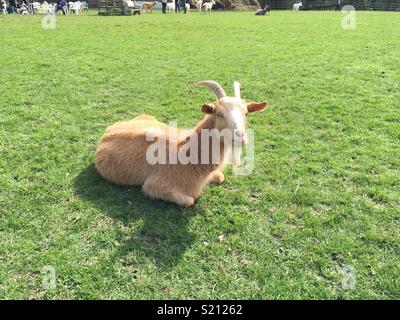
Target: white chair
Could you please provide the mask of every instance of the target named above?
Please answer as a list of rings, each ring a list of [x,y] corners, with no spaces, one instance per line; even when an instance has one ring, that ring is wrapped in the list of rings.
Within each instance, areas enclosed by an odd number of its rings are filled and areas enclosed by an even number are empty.
[[[51,15],[55,15],[56,11],[56,6],[54,4],[50,4],[49,6],[48,4],[48,13]]]
[[[21,15],[29,15],[29,11],[28,7],[24,4],[18,9],[18,13]]]
[[[5,1],[1,1],[0,4],[0,8],[1,12],[5,15],[7,14],[7,5]]]
[[[39,13],[40,9],[40,3],[38,2],[34,2],[32,3],[33,13]]]
[[[46,1],[45,3],[44,1],[44,3],[40,5],[39,9],[39,13],[42,14],[47,14],[49,10],[49,6]]]

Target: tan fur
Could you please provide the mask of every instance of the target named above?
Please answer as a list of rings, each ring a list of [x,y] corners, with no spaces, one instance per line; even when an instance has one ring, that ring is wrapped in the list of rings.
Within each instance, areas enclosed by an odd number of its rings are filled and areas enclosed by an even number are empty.
[[[153,7],[158,3],[154,2],[144,2],[142,7],[145,12],[147,13],[149,10],[152,14],[152,12]]]
[[[169,135],[172,132],[180,133],[180,129],[172,128],[148,115],[141,115],[129,121],[118,122],[107,128],[96,151],[95,165],[100,174],[106,179],[116,184],[123,185],[142,185],[143,192],[152,198],[174,202],[182,206],[191,206],[200,195],[207,182],[220,183],[224,182],[224,175],[220,171],[224,156],[224,148],[223,141],[220,142],[220,164],[180,164],[149,164],[146,158],[146,151],[153,141],[146,141],[146,135],[153,129],[160,129],[164,134],[168,151],[170,141],[173,147],[180,153],[184,143],[190,143],[190,135],[197,135],[199,148],[198,157],[201,158],[201,129],[221,128],[224,121],[221,115],[224,111],[224,105],[218,101],[214,105],[214,109],[194,128],[177,141],[172,141]]]

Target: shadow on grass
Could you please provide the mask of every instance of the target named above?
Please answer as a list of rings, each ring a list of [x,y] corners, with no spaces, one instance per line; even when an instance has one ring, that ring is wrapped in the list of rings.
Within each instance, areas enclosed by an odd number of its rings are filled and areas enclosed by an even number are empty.
[[[154,201],[142,194],[141,187],[125,187],[117,186],[106,181],[99,175],[93,164],[92,164],[80,172],[73,182],[78,196],[93,203],[98,208],[117,222],[121,222],[128,228],[134,224],[141,226],[139,230],[135,230],[128,236],[116,225],[119,233],[117,241],[121,244],[120,248],[113,258],[120,259],[131,253],[135,255],[145,256],[160,267],[170,267],[177,264],[186,250],[194,241],[194,237],[187,229],[188,223],[201,209],[196,207],[188,208],[181,208],[173,204],[161,201]]]

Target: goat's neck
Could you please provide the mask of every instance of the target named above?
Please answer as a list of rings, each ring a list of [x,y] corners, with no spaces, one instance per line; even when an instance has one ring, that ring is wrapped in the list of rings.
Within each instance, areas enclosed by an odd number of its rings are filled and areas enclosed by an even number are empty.
[[[201,137],[201,130],[205,129],[206,130],[210,130],[215,129],[215,121],[214,117],[209,115],[210,116],[207,116],[196,125],[194,129],[194,134],[195,134],[199,137]]]
[[[191,134],[186,138],[186,143],[192,144],[193,148],[196,147],[195,143],[197,143],[198,153],[198,164],[192,166],[200,173],[206,174],[210,173],[215,170],[223,163],[224,157],[224,139],[221,139],[218,134],[219,133],[215,128],[215,120],[213,116],[207,116],[195,126]],[[218,141],[219,145],[219,154],[216,155],[218,159],[217,163],[213,163],[212,159],[213,151],[213,145],[212,140]],[[208,163],[202,163],[202,154],[208,151]],[[202,136],[202,130],[210,130],[210,135],[211,139],[208,137]],[[204,150],[205,146],[208,149]],[[203,141],[204,138],[207,141]]]

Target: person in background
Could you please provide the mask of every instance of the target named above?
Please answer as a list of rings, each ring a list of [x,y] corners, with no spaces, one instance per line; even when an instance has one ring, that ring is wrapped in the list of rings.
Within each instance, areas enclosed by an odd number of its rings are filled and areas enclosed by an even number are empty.
[[[186,14],[186,0],[175,0],[179,2],[180,7],[182,7],[184,11],[184,14]]]
[[[16,0],[10,0],[9,5],[9,12],[10,14],[15,13],[17,13],[17,5]]]
[[[341,0],[336,0],[336,6],[335,11],[340,11],[341,9]]]
[[[19,0],[16,0],[16,8],[17,14],[19,14],[19,10],[23,4],[23,2]]]
[[[66,5],[66,0],[57,0],[56,11],[55,9],[55,13],[56,15],[59,10],[61,10],[64,16],[65,14],[66,16],[66,9],[65,11]]]
[[[178,12],[180,13],[180,7],[179,0],[175,0],[175,13],[179,13]]]
[[[166,12],[166,10],[167,0],[163,0],[161,1],[162,3],[162,13],[165,14]]]

